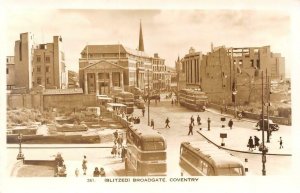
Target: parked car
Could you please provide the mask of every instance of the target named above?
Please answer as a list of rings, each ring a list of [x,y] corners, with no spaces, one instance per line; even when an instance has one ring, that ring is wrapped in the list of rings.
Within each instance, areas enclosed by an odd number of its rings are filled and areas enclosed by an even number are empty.
[[[268,125],[268,119],[263,119],[265,120],[260,119],[256,124],[255,128],[256,127],[259,131],[260,130],[262,129],[263,120],[264,122],[264,128],[263,128],[266,132],[267,131]],[[273,121],[269,119],[269,127],[271,130],[272,131],[278,131],[279,129],[279,128],[278,124],[274,123]]]

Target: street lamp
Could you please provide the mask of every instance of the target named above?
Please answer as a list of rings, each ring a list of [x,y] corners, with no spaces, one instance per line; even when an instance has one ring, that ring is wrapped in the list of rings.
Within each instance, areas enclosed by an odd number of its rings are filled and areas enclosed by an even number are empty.
[[[24,154],[22,152],[22,146],[21,148],[22,140],[22,136],[23,138],[22,134],[19,133],[18,137],[19,143],[19,152],[17,156],[17,160],[22,160],[20,159],[24,160]]]
[[[150,89],[149,86],[150,88],[149,81],[149,68],[147,71],[148,88],[148,126],[150,126]]]
[[[263,80],[264,74],[262,70],[262,96],[261,94],[262,98],[262,117],[261,115],[262,123],[262,130],[261,128],[262,132],[262,175],[265,176],[266,174],[265,164],[266,162],[266,153],[267,151],[265,146],[264,133],[264,82]]]

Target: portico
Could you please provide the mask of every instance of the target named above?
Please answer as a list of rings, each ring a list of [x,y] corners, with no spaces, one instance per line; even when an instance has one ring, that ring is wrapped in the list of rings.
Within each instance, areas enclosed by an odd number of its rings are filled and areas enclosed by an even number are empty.
[[[116,64],[106,61],[100,61],[86,67],[81,70],[83,70],[84,82],[84,93],[87,94],[93,94],[97,95],[104,94],[112,94],[115,89],[124,91],[124,75],[123,75],[125,68],[122,67]]]

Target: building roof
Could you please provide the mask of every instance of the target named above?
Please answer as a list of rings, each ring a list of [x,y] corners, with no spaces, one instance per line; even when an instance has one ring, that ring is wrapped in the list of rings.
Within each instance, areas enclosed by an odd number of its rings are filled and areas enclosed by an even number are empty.
[[[142,51],[135,50],[124,46],[121,44],[114,44],[110,45],[88,45],[82,50],[81,54],[85,54],[86,52],[91,53],[101,53],[105,54],[118,53],[122,54],[127,53],[138,56],[147,57],[149,57],[149,55]]]

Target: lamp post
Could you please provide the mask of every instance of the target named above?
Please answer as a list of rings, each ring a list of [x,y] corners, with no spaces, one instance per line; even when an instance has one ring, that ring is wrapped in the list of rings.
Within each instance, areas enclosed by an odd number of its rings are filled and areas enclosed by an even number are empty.
[[[266,174],[265,164],[266,162],[266,151],[264,136],[264,83],[263,78],[264,76],[262,71],[262,96],[261,94],[262,98],[262,117],[261,115],[262,123],[262,130],[261,128],[262,132],[262,175],[265,176]]]
[[[150,109],[149,111],[150,107],[150,90],[149,86],[150,88],[149,81],[149,68],[147,71],[148,88],[148,126],[150,126]]]
[[[17,156],[17,160],[22,160],[20,159],[24,160],[24,154],[22,152],[22,146],[21,148],[22,140],[22,136],[23,138],[22,134],[19,133],[18,137],[19,143],[19,152]]]

